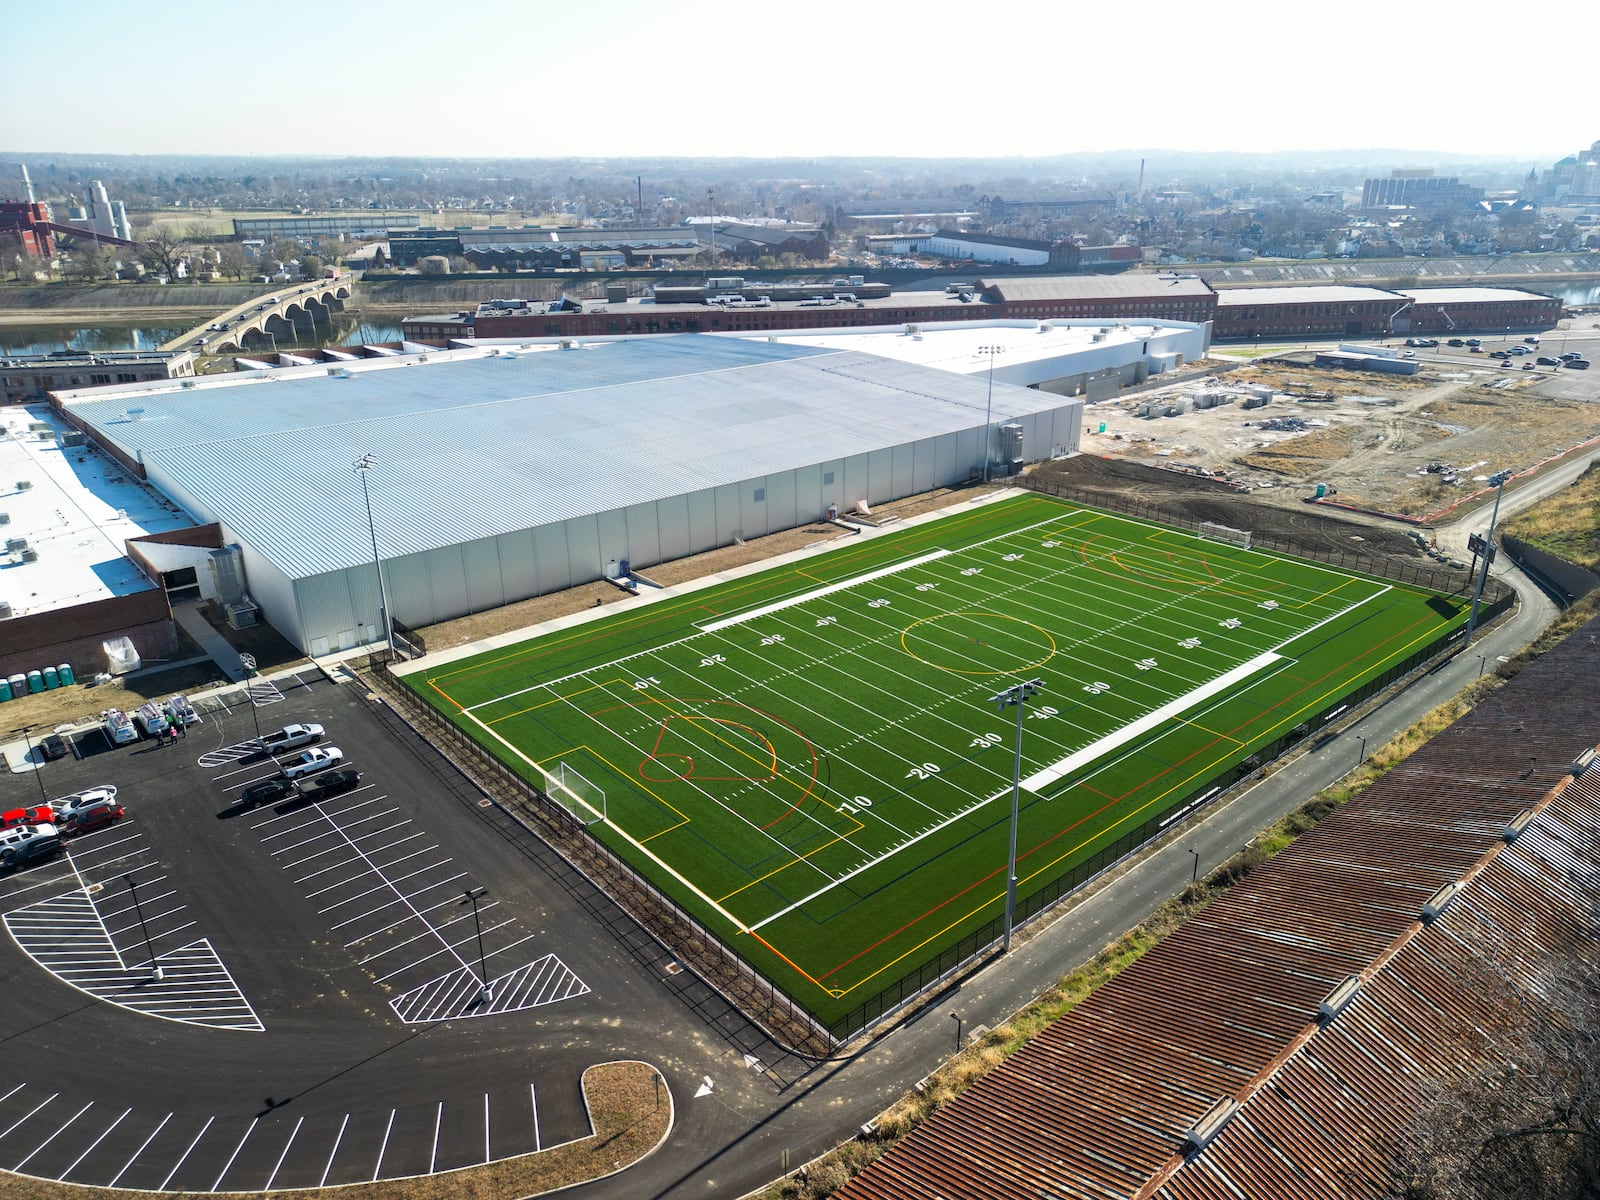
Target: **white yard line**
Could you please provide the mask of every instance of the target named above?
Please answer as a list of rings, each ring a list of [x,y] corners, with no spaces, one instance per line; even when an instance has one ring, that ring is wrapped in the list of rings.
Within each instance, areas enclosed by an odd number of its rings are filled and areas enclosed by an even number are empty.
[[[773,613],[916,567],[949,555],[952,551],[941,549],[917,557],[838,582],[739,614],[709,622],[698,627],[701,632],[710,633]]]

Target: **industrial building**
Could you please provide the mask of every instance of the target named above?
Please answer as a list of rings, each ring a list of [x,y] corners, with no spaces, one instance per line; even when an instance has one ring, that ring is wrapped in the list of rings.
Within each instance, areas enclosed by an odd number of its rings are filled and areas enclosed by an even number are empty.
[[[74,389],[194,376],[195,355],[193,351],[76,351],[68,350],[39,355],[16,355],[0,358],[0,403],[13,404],[47,400],[49,391]]]
[[[464,258],[480,269],[563,271],[606,268],[611,265],[654,262],[658,257],[668,261],[696,255],[708,249],[695,227],[608,228],[531,226],[490,228],[436,228],[392,229],[387,233],[390,262],[399,267],[415,266],[424,257]]]
[[[1411,304],[1395,314],[1393,331],[1403,335],[1418,333],[1447,334],[1458,331],[1487,333],[1554,329],[1562,314],[1564,304],[1559,298],[1515,288],[1463,287],[1404,288],[1395,290],[1410,300]]]
[[[853,351],[753,340],[679,337],[634,339],[589,345],[487,346],[337,367],[321,366],[56,396],[60,414],[202,524],[214,521],[243,564],[244,588],[264,619],[308,653],[322,654],[375,640],[382,627],[380,577],[393,618],[415,628],[615,574],[624,561],[641,567],[818,520],[830,506],[886,501],[993,473],[1009,473],[1027,462],[1077,450],[1084,401]],[[363,476],[352,465],[369,454],[377,461]],[[362,486],[370,487],[370,526]]]
[[[383,238],[389,231],[415,229],[421,222],[416,214],[389,214],[373,211],[355,210],[346,213],[273,217],[233,218],[234,237],[241,239],[261,239],[269,241],[280,238]]]
[[[1366,209],[1399,207],[1416,208],[1449,208],[1462,209],[1477,204],[1484,196],[1484,188],[1462,184],[1458,177],[1437,177],[1432,169],[1396,169],[1386,178],[1369,178],[1364,181],[1361,205]]]
[[[1466,287],[1387,290],[1357,285],[1312,285],[1222,289],[1216,296],[1215,338],[1219,341],[1258,339],[1264,337],[1317,338],[1375,338],[1426,332],[1524,332],[1554,328],[1561,315],[1562,302],[1554,297],[1514,288]]]
[[[1134,274],[1111,276],[1053,275],[977,280],[940,291],[889,292],[882,286],[843,279],[799,287],[740,281],[740,290],[672,285],[647,298],[628,298],[619,291],[605,300],[503,301],[498,309],[415,315],[402,320],[403,335],[410,340],[447,342],[462,339],[538,337],[575,338],[647,333],[714,332],[781,332],[786,330],[1000,319],[1208,322],[1216,311],[1216,293],[1196,275]]]

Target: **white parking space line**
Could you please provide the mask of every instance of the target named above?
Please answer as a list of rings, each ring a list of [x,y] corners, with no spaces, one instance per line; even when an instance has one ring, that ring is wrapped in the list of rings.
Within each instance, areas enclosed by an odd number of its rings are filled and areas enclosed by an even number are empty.
[[[208,1117],[198,1133],[157,1189],[163,1191],[202,1138],[209,1129],[216,1117]]]
[[[529,1090],[535,1153],[539,1152],[541,1148],[536,1091],[534,1084],[530,1083]]]
[[[52,1133],[31,1152],[11,1169],[15,1173],[20,1173],[27,1163],[50,1144],[53,1140],[73,1124],[86,1112],[93,1107],[94,1102],[90,1101],[56,1130]]]
[[[338,1130],[324,1170],[318,1184],[319,1188],[324,1187],[341,1143],[343,1135],[349,1123],[349,1114],[346,1113]]]
[[[262,1191],[270,1191],[273,1183],[286,1158],[303,1123],[305,1118],[301,1117],[297,1121]]]
[[[0,1133],[0,1140],[2,1140],[33,1116],[48,1105],[59,1096],[59,1093],[52,1093],[51,1095]]]
[[[251,1134],[258,1125],[260,1118],[258,1117],[252,1120],[234,1151],[230,1156],[210,1191],[215,1192],[219,1190],[222,1182]]]
[[[490,1104],[489,1095],[486,1091],[484,1095],[484,1163],[486,1164],[491,1160],[490,1143]]]
[[[109,1188],[114,1188],[126,1172],[170,1121],[174,1114],[170,1111],[148,1136],[145,1140],[112,1179],[105,1186]]]
[[[120,1124],[132,1111],[131,1106],[119,1116],[97,1137],[86,1148],[60,1175],[61,1181],[68,1181],[72,1173],[89,1154],[93,1152],[106,1137],[117,1128]]]
[[[436,1169],[437,1156],[442,1120],[443,1101],[440,1101],[437,1106],[435,1128],[430,1157],[428,1174],[433,1174]]]
[[[372,1180],[375,1181],[379,1178],[382,1162],[394,1123],[396,1110],[392,1109],[389,1117],[373,1172]]]

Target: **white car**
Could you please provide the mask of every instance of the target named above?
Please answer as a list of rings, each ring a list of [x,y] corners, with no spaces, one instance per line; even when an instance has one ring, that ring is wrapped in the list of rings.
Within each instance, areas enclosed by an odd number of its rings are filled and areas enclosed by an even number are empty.
[[[324,736],[324,727],[318,723],[288,725],[276,731],[262,736],[260,742],[263,750],[270,754],[276,754],[318,741]]]
[[[101,803],[114,804],[118,791],[116,785],[100,785],[50,800],[49,804],[59,820],[64,820],[83,808]]]
[[[337,765],[343,758],[342,752],[338,747],[328,746],[309,749],[282,763],[280,768],[283,776],[292,779],[297,779]]]

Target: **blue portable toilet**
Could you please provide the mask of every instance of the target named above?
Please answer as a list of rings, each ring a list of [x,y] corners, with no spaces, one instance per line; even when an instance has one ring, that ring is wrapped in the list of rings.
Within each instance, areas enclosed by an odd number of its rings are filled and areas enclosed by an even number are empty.
[[[12,693],[8,679],[0,675],[0,702],[11,699]]]
[[[70,663],[62,663],[57,668],[59,678],[62,686],[70,686],[75,684],[75,677]]]
[[[46,690],[55,690],[59,685],[59,678],[56,668],[52,666],[46,666],[42,671],[43,679]]]
[[[45,690],[42,672],[36,669],[28,672],[27,677],[28,688],[30,693],[40,693]]]

